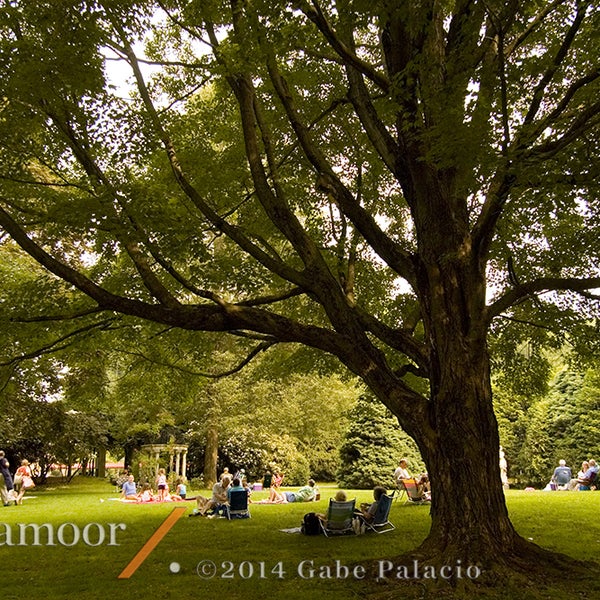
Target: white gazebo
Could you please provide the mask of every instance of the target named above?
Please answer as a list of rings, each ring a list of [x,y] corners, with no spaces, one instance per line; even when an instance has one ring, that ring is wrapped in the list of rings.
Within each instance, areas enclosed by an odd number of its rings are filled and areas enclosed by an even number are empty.
[[[165,454],[169,454],[169,471],[174,472],[179,476],[186,477],[188,444],[151,444],[142,446],[141,450],[155,457],[155,474],[157,474],[160,467],[160,457]]]

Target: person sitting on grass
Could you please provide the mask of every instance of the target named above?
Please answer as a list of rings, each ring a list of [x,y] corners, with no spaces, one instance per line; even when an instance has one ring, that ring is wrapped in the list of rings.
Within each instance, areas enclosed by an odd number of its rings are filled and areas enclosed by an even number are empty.
[[[429,478],[427,473],[421,473],[417,478],[410,475],[407,469],[408,465],[408,461],[405,459],[400,459],[399,466],[394,473],[394,479],[398,487],[402,486],[400,481],[414,479],[417,487],[417,494],[427,500],[431,499]]]
[[[407,479],[411,479],[411,476],[407,469],[408,465],[408,461],[404,458],[399,461],[399,465],[394,472],[394,479],[397,485],[399,485],[401,481]]]
[[[339,502],[346,502],[347,500],[347,495],[345,491],[343,490],[339,490],[334,497],[334,501]]]
[[[208,511],[218,510],[220,506],[226,504],[228,500],[228,496],[227,491],[231,482],[230,476],[224,475],[221,480],[213,485],[211,498],[207,500],[201,496],[197,496],[197,516],[205,516]]]
[[[556,489],[566,489],[569,483],[572,478],[572,473],[570,467],[566,466],[566,462],[563,458],[559,462],[559,466],[556,467],[554,471],[551,479],[551,483],[555,484]]]
[[[269,497],[258,502],[259,503],[264,504],[283,503],[283,496],[280,487],[285,476],[282,473],[275,471],[273,475],[269,474],[268,481],[270,485],[269,490]]]
[[[346,492],[342,490],[338,490],[333,499],[333,501],[338,502],[347,502],[347,496]],[[317,513],[317,516],[326,526],[327,522],[327,515],[322,513]]]
[[[252,491],[252,489],[248,483],[247,479],[245,478],[244,478],[241,483],[242,487],[246,490],[248,497],[248,503],[252,503],[251,497]]]
[[[137,491],[137,487],[135,483],[134,476],[132,474],[128,475],[128,476],[126,481],[122,484],[121,499],[128,500],[132,500],[137,501],[138,497]]]
[[[588,462],[588,469],[583,474],[579,473],[577,479],[572,479],[569,483],[568,490],[592,489],[596,489],[596,485],[591,485],[592,483],[597,484],[597,476],[599,468],[594,459],[590,459]]]
[[[185,500],[187,495],[187,487],[184,480],[180,478],[179,477],[176,481],[176,493],[181,499]]]
[[[271,486],[270,484],[270,489],[274,489],[279,490],[282,484],[284,478],[284,474],[276,471],[272,477]]]
[[[146,482],[143,485],[141,490],[137,496],[137,502],[143,503],[154,502],[155,500],[150,483]]]
[[[599,469],[594,459],[590,459],[586,470],[584,472],[585,465],[585,461],[582,466],[582,471],[579,472],[577,479],[571,479],[568,485],[568,491],[578,490],[583,487],[584,490],[589,486],[591,482],[595,482],[597,475]]]

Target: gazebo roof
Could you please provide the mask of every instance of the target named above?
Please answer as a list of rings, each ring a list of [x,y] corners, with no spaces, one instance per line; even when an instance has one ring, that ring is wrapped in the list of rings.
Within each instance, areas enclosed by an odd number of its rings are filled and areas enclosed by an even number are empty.
[[[151,452],[176,451],[188,451],[188,444],[182,444],[174,443],[164,444],[156,443],[154,444],[146,444],[141,447],[142,450],[147,450]]]

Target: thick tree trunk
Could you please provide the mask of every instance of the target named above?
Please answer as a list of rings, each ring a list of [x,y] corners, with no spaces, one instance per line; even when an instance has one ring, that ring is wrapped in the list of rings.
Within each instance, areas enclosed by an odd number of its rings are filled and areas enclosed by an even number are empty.
[[[462,338],[456,332],[448,343],[447,350],[460,338],[461,354],[456,346],[438,362],[439,369],[432,381],[432,393],[429,415],[430,434],[417,440],[426,463],[432,484],[431,525],[430,533],[421,546],[412,556],[436,568],[462,569],[462,573],[471,568],[471,574],[491,580],[518,573],[527,578],[533,563],[543,565],[547,568],[560,562],[555,555],[540,548],[519,536],[509,518],[500,474],[498,429],[492,402],[489,361],[484,342]]]
[[[135,450],[134,445],[130,443],[126,443],[123,447],[124,451],[124,470],[131,470],[133,467],[133,457]]]
[[[218,424],[215,415],[210,414],[207,426],[207,435],[204,460],[204,469],[203,473],[204,483],[207,488],[211,488],[216,481],[217,477],[218,443]]]
[[[420,547],[404,556],[395,558],[394,564],[413,570],[416,560],[421,574],[431,571],[439,585],[499,585],[502,580],[514,587],[529,585],[530,581],[547,582],[559,580],[567,572],[581,577],[586,570],[573,559],[547,551],[524,539],[515,530],[509,518],[500,475],[498,431],[491,400],[488,377],[481,377],[488,370],[480,364],[488,359],[484,354],[480,357],[455,368],[452,386],[443,385],[431,401],[430,420],[432,436],[415,436],[426,462],[432,486],[431,527],[429,534]]]
[[[459,560],[465,565],[477,565],[486,569],[500,560],[503,554],[512,552],[518,537],[509,519],[500,477],[498,432],[490,400],[479,399],[477,410],[466,409],[463,396],[456,402],[446,398],[436,400],[435,417],[438,425],[436,446],[428,452],[426,460],[432,484],[431,531],[422,548],[435,552],[443,563],[452,564]]]
[[[500,475],[498,426],[493,409],[489,359],[485,331],[485,279],[469,256],[470,240],[459,228],[451,233],[437,230],[437,235],[429,235],[434,246],[421,254],[423,268],[420,279],[427,339],[430,343],[430,400],[421,431],[413,432],[427,466],[432,486],[431,531],[419,551],[425,559],[440,566],[461,564],[466,568],[473,566],[485,571],[500,569],[534,548],[516,533],[509,518]]]
[[[97,451],[97,462],[96,469],[97,467],[96,476],[99,478],[104,478],[106,475],[106,456],[107,452],[105,447],[100,447]]]

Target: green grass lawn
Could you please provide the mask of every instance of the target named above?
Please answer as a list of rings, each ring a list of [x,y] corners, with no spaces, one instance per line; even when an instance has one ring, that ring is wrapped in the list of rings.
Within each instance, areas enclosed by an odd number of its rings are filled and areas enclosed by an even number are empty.
[[[21,507],[3,507],[0,522],[0,551],[3,572],[11,584],[3,593],[3,598],[68,598],[89,599],[126,598],[204,598],[253,599],[277,597],[282,600],[303,599],[312,595],[325,600],[380,596],[384,586],[345,575],[344,566],[366,565],[374,559],[388,559],[415,548],[427,534],[429,527],[429,507],[394,502],[390,517],[397,530],[384,534],[330,538],[284,533],[280,529],[299,526],[305,511],[325,512],[328,500],[335,492],[335,488],[321,487],[322,500],[314,504],[251,505],[252,519],[241,520],[187,518],[195,503],[131,505],[109,499],[117,496],[110,484],[92,479],[79,479],[68,486],[52,484],[34,489]],[[600,492],[527,492],[507,491],[507,501],[512,520],[520,534],[544,547],[584,560],[597,560],[600,555]],[[173,527],[129,579],[118,579],[119,575],[174,508],[186,505],[188,511]],[[52,524],[56,545],[47,546],[47,531],[42,529],[38,545],[34,545],[33,531],[28,527],[24,545],[19,545],[19,524]],[[371,491],[357,491],[348,494],[359,502],[370,500]],[[110,523],[113,527],[115,545],[110,545]],[[197,573],[198,564],[204,565],[204,578]],[[179,565],[179,572],[171,573],[171,563]],[[82,536],[77,544],[73,539],[74,530]],[[264,492],[253,494],[255,500],[267,496]],[[341,570],[326,571],[337,562]],[[26,584],[26,592],[19,590],[19,584]]]

